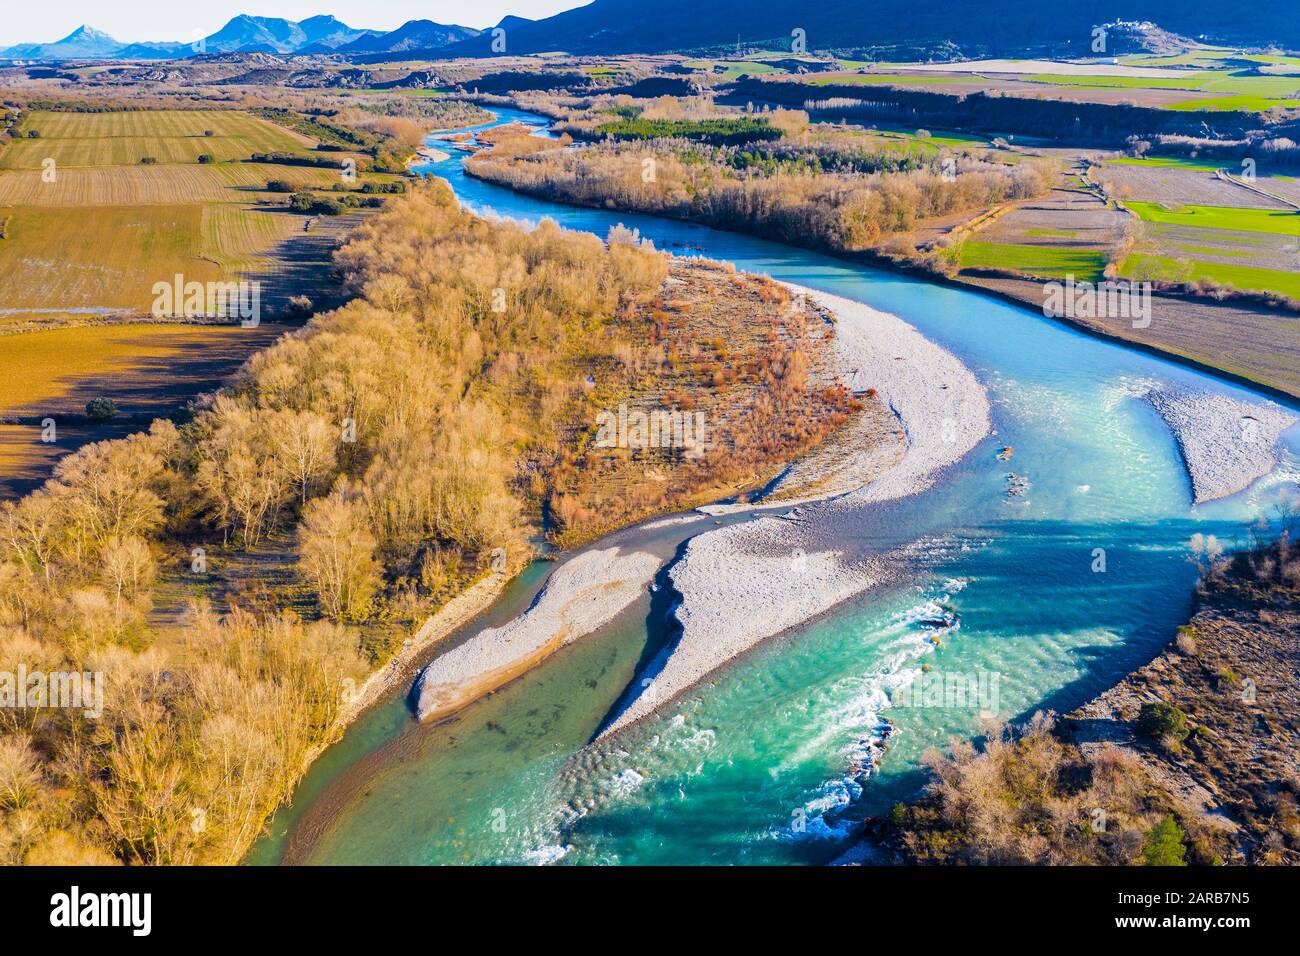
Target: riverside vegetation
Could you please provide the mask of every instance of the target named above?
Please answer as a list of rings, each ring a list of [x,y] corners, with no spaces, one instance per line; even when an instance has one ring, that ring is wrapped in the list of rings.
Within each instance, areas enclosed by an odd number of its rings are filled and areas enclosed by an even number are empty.
[[[234,385],[209,398],[187,422],[155,421],[149,431],[88,446],[64,459],[45,487],[0,509],[0,671],[103,673],[106,705],[99,719],[63,708],[0,708],[0,859],[9,863],[231,863],[239,860],[320,747],[336,735],[349,688],[391,655],[411,624],[486,573],[498,548],[515,568],[528,559],[528,539],[540,529],[567,543],[698,495],[724,482],[744,484],[817,442],[861,406],[841,388],[816,381],[833,331],[826,317],[793,304],[776,284],[698,261],[684,268],[622,229],[605,242],[546,223],[534,230],[482,220],[461,209],[447,185],[434,180],[393,199],[341,247],[335,260],[355,298],[252,357]],[[709,451],[688,462],[677,449],[591,451],[597,409],[672,402],[716,415]],[[227,595],[228,609],[216,607],[213,572],[259,555],[295,571],[293,584]],[[169,622],[158,607],[178,585],[193,597]],[[750,338],[727,338],[743,325]]]
[[[740,119],[699,119],[689,112],[682,119],[628,119],[592,126],[591,133],[614,138],[572,151],[536,138],[498,138],[491,151],[476,154],[465,167],[471,175],[530,194],[581,205],[621,209],[701,222],[715,227],[753,233],[776,240],[840,252],[880,250],[914,258],[918,253],[905,237],[919,222],[1044,194],[1053,172],[1041,163],[997,164],[945,151],[903,156],[841,131],[809,131],[807,114],[793,110],[779,110]],[[946,260],[931,256],[938,269]]]
[[[1164,652],[1102,695],[1060,720],[1040,713],[1021,728],[990,731],[980,748],[966,741],[925,757],[932,776],[923,797],[913,804],[898,804],[881,832],[883,844],[905,862],[948,864],[1191,865],[1246,864],[1294,864],[1300,851],[1300,773],[1292,721],[1298,702],[1294,674],[1300,651],[1300,564],[1291,541],[1297,523],[1291,518],[1278,539],[1226,557],[1213,539],[1192,542],[1203,572],[1196,615]]]

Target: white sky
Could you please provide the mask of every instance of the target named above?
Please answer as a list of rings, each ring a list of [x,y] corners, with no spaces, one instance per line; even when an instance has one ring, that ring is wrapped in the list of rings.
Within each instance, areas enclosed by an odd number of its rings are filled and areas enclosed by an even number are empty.
[[[584,4],[590,0],[209,0],[203,4],[160,0],[129,0],[111,4],[100,0],[54,0],[48,3],[15,2],[6,2],[0,22],[0,46],[31,42],[52,42],[67,35],[83,23],[103,31],[122,41],[187,41],[216,32],[230,18],[241,13],[298,20],[319,14],[332,14],[352,27],[391,30],[412,19],[427,19],[479,28],[495,25],[507,13],[536,19]]]

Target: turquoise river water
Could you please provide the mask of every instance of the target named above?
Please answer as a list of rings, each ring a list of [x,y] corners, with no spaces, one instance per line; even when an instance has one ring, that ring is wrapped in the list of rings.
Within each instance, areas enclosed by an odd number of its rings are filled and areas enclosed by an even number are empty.
[[[648,654],[664,640],[668,597],[662,589],[507,687],[435,727],[417,724],[405,692],[366,713],[315,765],[249,861],[324,864],[569,863],[595,864],[824,863],[844,851],[861,816],[881,812],[919,786],[922,751],[980,731],[978,706],[887,706],[889,688],[920,669],[984,680],[982,706],[1014,720],[1044,707],[1068,711],[1152,656],[1189,614],[1195,575],[1186,542],[1198,530],[1234,543],[1300,473],[1300,435],[1287,433],[1285,459],[1275,473],[1234,498],[1192,508],[1189,481],[1170,432],[1149,406],[1129,394],[1136,383],[1173,380],[1251,399],[1260,396],[1187,368],[1081,334],[1029,311],[979,295],[773,243],[659,218],[569,207],[523,196],[468,178],[458,153],[421,171],[446,178],[466,205],[483,213],[535,222],[542,217],[602,236],[621,221],[670,252],[701,255],[864,302],[899,316],[965,361],[990,392],[995,433],[921,496],[880,505],[861,549],[905,547],[911,557],[901,581],[863,596],[754,650],[659,717],[606,744],[589,742]],[[554,565],[537,563],[466,634],[522,612]],[[629,536],[669,557],[688,535],[714,527],[713,518]],[[1030,479],[1025,496],[1005,496],[1010,469]],[[897,728],[881,757],[878,733],[883,715]],[[545,122],[514,110],[499,110],[499,121]],[[1004,444],[1016,449],[1010,464],[994,458]],[[927,639],[943,624],[941,646]]]

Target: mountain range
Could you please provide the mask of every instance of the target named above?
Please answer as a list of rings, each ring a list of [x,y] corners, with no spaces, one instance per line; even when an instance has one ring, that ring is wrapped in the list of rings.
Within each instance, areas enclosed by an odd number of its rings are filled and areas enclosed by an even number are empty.
[[[242,14],[234,17],[215,33],[192,41],[124,43],[90,26],[82,25],[65,37],[51,43],[24,43],[0,49],[0,58],[47,61],[82,59],[167,59],[204,54],[241,53],[307,54],[324,53],[390,53],[415,49],[434,50],[479,36],[478,30],[457,25],[446,25],[427,20],[411,20],[392,31],[353,28],[332,16],[318,15],[299,21]]]
[[[652,53],[752,46],[783,47],[802,35],[809,50],[863,50],[863,56],[888,58],[888,51],[946,50],[968,56],[1007,55],[1030,52],[1044,57],[1089,54],[1095,24],[1150,21],[1177,35],[1241,45],[1300,48],[1300,0],[1252,0],[1249,16],[1221,0],[1051,0],[901,0],[825,0],[815,5],[798,5],[789,0],[657,0],[595,0],[590,4],[535,21],[509,15],[500,22],[508,55],[560,51],[579,54]],[[239,14],[215,33],[194,42],[122,43],[86,25],[54,43],[19,44],[0,51],[0,57],[39,60],[82,59],[155,59],[217,53],[257,52],[283,54],[337,53],[362,62],[382,60],[392,52],[415,58],[492,55],[495,32],[415,19],[390,32],[354,28],[324,14],[298,21]]]
[[[967,54],[987,55],[1039,51],[1039,55],[1087,55],[1091,46],[1093,26],[1120,21],[1150,21],[1175,34],[1246,45],[1300,47],[1300,0],[1252,0],[1248,17],[1239,7],[1216,0],[1035,0],[877,0],[825,0],[813,5],[783,0],[658,0],[653,5],[640,0],[595,0],[590,4],[507,30],[506,52],[517,54],[563,51],[577,54],[656,53],[749,45],[790,46],[795,30],[802,30],[808,50],[940,46],[949,40]],[[446,47],[442,56],[487,55],[490,51],[490,33]]]

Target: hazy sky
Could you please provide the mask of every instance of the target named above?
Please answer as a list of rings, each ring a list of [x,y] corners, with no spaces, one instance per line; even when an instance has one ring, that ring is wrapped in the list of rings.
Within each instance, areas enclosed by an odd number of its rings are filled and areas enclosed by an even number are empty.
[[[496,24],[507,13],[536,19],[584,4],[590,0],[211,0],[202,4],[172,0],[129,0],[112,4],[99,0],[51,0],[45,3],[7,1],[0,22],[0,47],[21,42],[49,42],[59,39],[84,23],[127,42],[149,40],[188,41],[214,32],[233,16],[241,13],[298,20],[317,14],[332,14],[352,27],[390,30],[411,19],[425,19],[480,28]]]

